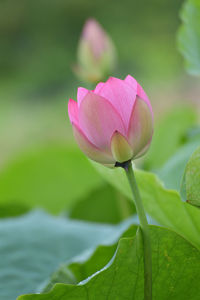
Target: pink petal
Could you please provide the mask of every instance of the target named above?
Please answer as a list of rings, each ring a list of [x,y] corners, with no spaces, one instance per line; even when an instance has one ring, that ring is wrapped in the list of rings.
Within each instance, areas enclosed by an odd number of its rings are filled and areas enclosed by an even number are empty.
[[[80,105],[79,112],[79,121],[80,127],[89,140],[100,149],[110,153],[110,142],[113,132],[118,131],[123,134],[125,134],[125,128],[122,120],[120,116],[110,102],[104,98],[91,92],[89,92],[84,98]]]
[[[152,108],[149,100],[148,97],[145,92],[141,86],[135,79],[135,78],[130,75],[128,75],[125,79],[124,81],[130,86],[137,91],[137,95],[142,99],[148,104],[153,116]]]
[[[137,92],[137,88],[138,84],[135,78],[130,75],[127,75],[125,79],[123,80],[128,84]]]
[[[132,109],[135,101],[136,95],[136,91],[131,88],[127,83],[122,80],[112,77],[110,77],[107,81],[101,88],[98,92],[99,95],[107,99],[121,116],[127,130],[128,130],[129,119],[130,119]]]
[[[78,118],[78,107],[77,102],[72,99],[69,99],[68,106],[68,112],[70,121],[72,124],[76,124],[77,125],[79,123]]]
[[[79,107],[81,102],[88,92],[88,90],[82,87],[79,87],[77,91],[77,97],[78,105]]]
[[[95,94],[98,94],[104,85],[106,83],[100,82],[99,82],[96,87],[94,91]]]
[[[102,151],[92,144],[83,133],[79,127],[74,124],[73,127],[74,136],[80,148],[85,154],[87,156],[91,159],[97,162],[110,165],[115,163],[114,158],[112,158],[112,155],[109,155],[103,151]]]
[[[134,156],[135,157],[146,147],[150,140],[152,136],[153,132],[153,120],[151,112],[149,107],[147,103],[142,99],[138,97],[137,96],[136,101],[131,115],[128,134],[128,140],[132,147],[133,148]]]

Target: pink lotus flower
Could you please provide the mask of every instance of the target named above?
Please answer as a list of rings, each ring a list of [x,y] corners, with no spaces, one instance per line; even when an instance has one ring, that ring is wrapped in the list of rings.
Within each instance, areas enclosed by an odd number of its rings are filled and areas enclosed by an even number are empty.
[[[151,105],[147,96],[142,88],[132,76],[129,75],[123,80],[111,77],[104,83],[100,82],[92,92],[79,86],[77,95],[78,103],[70,98],[68,105],[68,111],[70,120],[73,126],[74,135],[77,142],[82,151],[91,159],[97,162],[110,166],[114,166],[117,162],[121,163],[142,156],[148,149],[151,142],[153,131],[153,115]]]
[[[103,29],[99,23],[94,19],[88,19],[85,24],[83,28],[82,34],[79,42],[78,49],[78,63],[75,67],[74,70],[78,76],[82,79],[92,83],[97,82],[101,80],[106,76],[111,73],[115,66],[116,60],[116,54],[114,45],[107,33]]]

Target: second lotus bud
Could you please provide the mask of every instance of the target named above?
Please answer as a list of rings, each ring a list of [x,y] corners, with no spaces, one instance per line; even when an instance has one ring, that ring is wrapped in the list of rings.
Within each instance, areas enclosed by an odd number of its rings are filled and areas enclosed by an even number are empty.
[[[106,76],[110,75],[114,68],[116,63],[116,55],[115,48],[110,38],[97,21],[93,19],[89,19],[85,24],[83,30],[79,43],[78,48],[78,63],[75,69],[78,76],[82,79],[89,82],[95,83],[99,81],[104,79]]]

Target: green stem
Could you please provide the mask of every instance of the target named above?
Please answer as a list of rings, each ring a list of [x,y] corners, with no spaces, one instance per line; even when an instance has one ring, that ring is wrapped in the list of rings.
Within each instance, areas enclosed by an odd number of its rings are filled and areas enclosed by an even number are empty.
[[[129,162],[127,166],[123,168],[126,172],[126,173],[131,189],[133,195],[134,201],[139,219],[142,233],[143,240],[144,254],[144,300],[151,300],[152,298],[152,263],[151,246],[149,229],[147,220],[143,206],[138,187],[136,181],[131,162]]]

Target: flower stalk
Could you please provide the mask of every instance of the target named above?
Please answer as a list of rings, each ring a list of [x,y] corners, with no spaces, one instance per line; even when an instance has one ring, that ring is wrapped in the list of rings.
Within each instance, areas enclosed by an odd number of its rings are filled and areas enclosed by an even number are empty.
[[[131,162],[130,161],[128,162],[122,166],[124,169],[131,189],[135,204],[140,223],[140,227],[142,232],[143,241],[144,255],[144,300],[151,300],[152,298],[152,260],[151,247],[150,234],[147,220],[142,202],[137,184]]]

